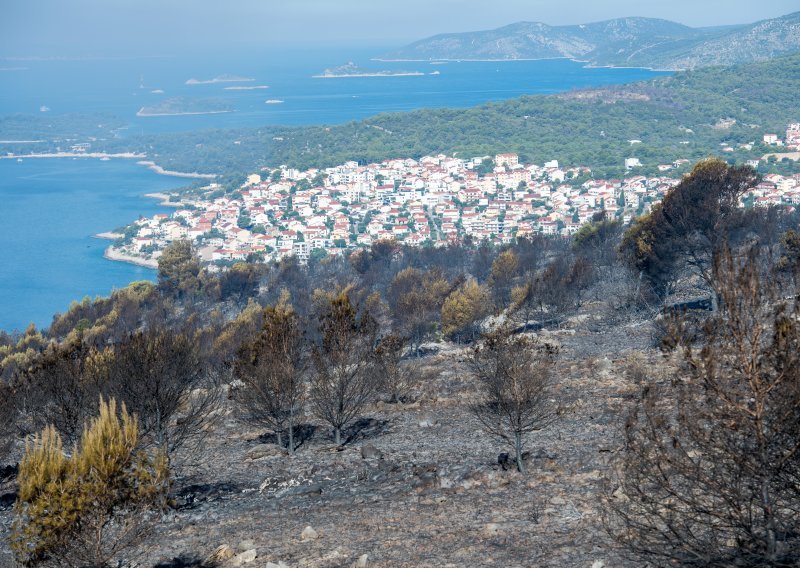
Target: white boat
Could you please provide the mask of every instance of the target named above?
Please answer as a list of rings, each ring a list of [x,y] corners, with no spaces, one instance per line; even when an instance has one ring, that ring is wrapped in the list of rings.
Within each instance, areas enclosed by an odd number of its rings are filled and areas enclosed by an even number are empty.
[[[21,158],[17,158],[17,162],[23,162],[23,159]]]
[[[270,99],[265,101],[265,104],[280,104],[285,102],[283,100],[275,99]]]
[[[46,112],[50,111],[50,108],[44,105],[42,105],[39,110],[41,111],[39,112]]]

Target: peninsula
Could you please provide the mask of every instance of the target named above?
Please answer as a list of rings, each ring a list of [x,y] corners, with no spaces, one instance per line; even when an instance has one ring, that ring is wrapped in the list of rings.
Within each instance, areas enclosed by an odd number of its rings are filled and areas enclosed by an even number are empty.
[[[194,172],[183,172],[165,169],[152,161],[142,160],[137,162],[138,165],[142,165],[158,174],[175,177],[199,179],[213,179],[217,177],[216,174],[206,174]]]

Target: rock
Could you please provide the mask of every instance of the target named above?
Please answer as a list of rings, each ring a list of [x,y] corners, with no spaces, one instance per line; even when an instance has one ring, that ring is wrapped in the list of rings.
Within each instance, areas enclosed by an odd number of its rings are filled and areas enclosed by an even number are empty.
[[[238,543],[236,547],[236,552],[241,553],[256,548],[256,544],[253,540],[247,539],[248,540],[243,540]]]
[[[436,426],[438,422],[435,417],[435,416],[430,413],[425,413],[421,415],[418,421],[419,426],[423,428],[428,428]]]
[[[238,567],[255,561],[257,557],[257,553],[255,549],[251,549],[235,556],[229,561],[228,566],[234,567]]]
[[[206,560],[206,564],[213,564],[223,562],[232,558],[236,555],[234,551],[228,544],[223,544],[218,547]]]
[[[272,562],[267,563],[265,568],[289,568],[289,565],[288,565],[282,561],[279,561],[277,564]]]
[[[447,501],[447,497],[442,495],[435,495],[433,496],[420,498],[419,503],[421,505],[438,505],[443,503]]]
[[[367,568],[368,564],[368,555],[366,554],[362,554],[351,566],[351,568]]]
[[[274,444],[258,444],[246,452],[245,459],[252,461],[260,459],[284,454],[285,453],[284,449]]]
[[[422,472],[417,475],[417,479],[412,484],[413,488],[419,492],[432,489],[435,489],[439,487],[439,479],[436,471],[429,471],[425,472]]]
[[[511,460],[508,452],[503,452],[498,455],[497,462],[502,468],[505,472],[511,465]]]
[[[317,532],[310,526],[306,526],[303,530],[301,534],[301,540],[304,541],[316,540],[319,536]]]
[[[487,537],[491,537],[496,536],[500,534],[502,530],[501,525],[497,523],[489,523],[484,526],[482,530],[482,534]]]
[[[595,561],[594,561],[591,567],[592,568],[605,568],[605,564],[603,561],[599,560]]]
[[[559,505],[565,505],[567,504],[566,500],[561,497],[556,496],[558,497],[554,497],[550,500],[550,504],[558,506]]]
[[[545,459],[554,460],[559,456],[554,452],[550,452],[543,449],[539,449],[534,457],[538,459]]]
[[[371,444],[367,444],[361,447],[361,455],[363,459],[382,459],[384,453]]]
[[[280,498],[288,496],[318,496],[322,494],[325,486],[321,483],[311,483],[313,484],[302,486],[286,487],[275,492],[273,496],[275,498]]]

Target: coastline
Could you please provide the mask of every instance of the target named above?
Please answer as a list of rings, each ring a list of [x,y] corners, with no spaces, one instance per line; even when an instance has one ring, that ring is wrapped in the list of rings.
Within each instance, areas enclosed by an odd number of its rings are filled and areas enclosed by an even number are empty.
[[[654,72],[675,73],[685,71],[688,69],[677,68],[679,69],[660,68],[636,66],[621,66],[608,64],[606,65],[592,64],[587,62],[576,60],[573,61],[585,63],[584,68],[591,69],[642,69]]]
[[[577,63],[583,63],[585,68],[592,69],[596,68],[621,69],[642,69],[655,72],[668,72],[672,73],[686,70],[682,69],[656,68],[645,66],[626,66],[610,64],[594,64],[588,61],[564,56],[564,57],[521,58],[440,58],[418,59],[391,59],[373,58],[370,60],[381,62],[423,62],[431,63],[440,62],[444,63],[473,62],[491,62],[495,63],[510,62],[538,61],[559,60],[568,60]]]
[[[154,269],[158,269],[158,262],[154,259],[146,259],[128,254],[120,251],[110,246],[104,250],[103,257],[108,260],[123,262],[147,268]]]
[[[86,158],[109,159],[115,158],[124,159],[135,159],[146,158],[147,154],[131,153],[114,153],[116,154],[98,152],[92,153],[59,152],[55,153],[15,154],[0,155],[0,159],[28,159],[79,158]],[[140,160],[136,164],[146,166],[157,174],[175,177],[211,180],[217,178],[216,174],[204,174],[196,172],[182,172],[165,169],[152,161],[146,160]],[[174,203],[165,204],[162,205],[174,205]]]
[[[111,231],[108,231],[99,233],[93,235],[94,238],[106,240],[116,240],[120,238],[124,237],[124,235],[120,233],[116,233]]]
[[[564,56],[560,57],[521,58],[439,58],[417,59],[389,59],[373,58],[372,61],[387,62],[423,62],[427,63],[436,62],[445,62],[449,63],[454,62],[508,62],[531,61],[562,60],[567,60],[586,63],[586,61],[581,61]]]
[[[57,152],[55,153],[18,154],[6,155],[0,155],[0,159],[14,159],[37,158],[97,158],[101,159],[108,158],[108,159],[115,158],[128,159],[145,158],[146,154],[128,153],[119,153],[115,154],[103,153],[88,153],[66,152]]]
[[[422,72],[408,72],[406,73],[371,73],[349,74],[329,74],[313,75],[312,78],[319,79],[342,78],[353,78],[376,77],[396,77],[419,76],[423,76],[426,74]]]
[[[157,192],[150,193],[144,194],[144,197],[152,199],[156,199],[160,200],[159,205],[166,207],[170,207],[179,208],[185,206],[181,201],[175,202],[169,201],[171,196],[169,194]]]
[[[182,172],[167,170],[152,161],[146,160],[140,160],[136,164],[145,166],[156,173],[162,175],[185,178],[204,179],[211,180],[217,178],[216,174],[205,174],[194,172]],[[146,157],[144,156],[136,156],[139,157]]]
[[[229,113],[234,111],[231,110],[208,111],[186,112],[173,112],[157,113],[145,112],[145,107],[142,107],[135,115],[139,117],[152,117],[175,116],[204,115]]]

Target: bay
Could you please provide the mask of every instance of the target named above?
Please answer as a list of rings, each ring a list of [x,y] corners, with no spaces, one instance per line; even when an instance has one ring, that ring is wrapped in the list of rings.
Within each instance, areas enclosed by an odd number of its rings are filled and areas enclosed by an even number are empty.
[[[29,159],[22,161],[0,160],[0,248],[2,252],[0,267],[0,330],[22,330],[31,322],[42,328],[50,324],[54,313],[64,312],[72,301],[88,296],[107,295],[115,288],[123,287],[132,281],[155,278],[155,270],[104,259],[103,254],[110,241],[93,238],[95,234],[128,224],[142,215],[151,216],[159,212],[168,212],[156,200],[142,197],[146,193],[169,190],[185,183],[177,179],[158,175],[130,160],[101,161],[94,159]]]

